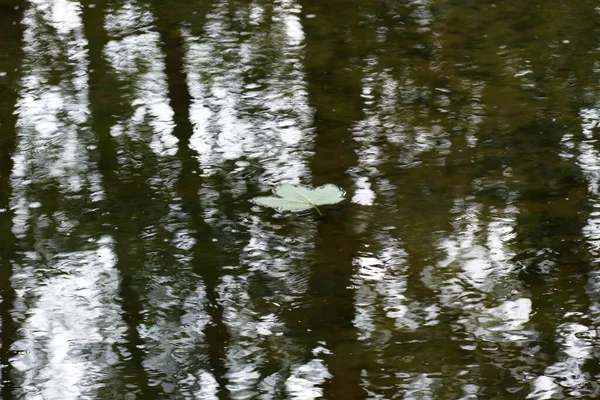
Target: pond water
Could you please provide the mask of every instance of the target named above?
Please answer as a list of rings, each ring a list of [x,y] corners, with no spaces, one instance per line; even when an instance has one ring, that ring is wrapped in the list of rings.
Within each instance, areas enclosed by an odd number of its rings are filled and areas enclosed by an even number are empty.
[[[1,0],[0,7],[0,394],[2,399],[523,399],[600,398],[600,9],[596,1],[308,0],[121,0]],[[284,183],[318,186],[331,182],[347,192],[344,203],[299,213],[278,212],[250,202]]]

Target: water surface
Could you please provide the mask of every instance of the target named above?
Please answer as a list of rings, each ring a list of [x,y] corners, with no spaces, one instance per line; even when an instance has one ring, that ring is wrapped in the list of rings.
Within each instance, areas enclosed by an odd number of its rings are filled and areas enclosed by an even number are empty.
[[[403,0],[147,1],[6,0],[0,2],[0,329],[1,398],[6,399],[544,399],[600,397],[600,126],[600,12],[596,2]],[[347,191],[344,204],[296,214],[261,208],[249,201],[283,183],[316,186],[332,182]]]

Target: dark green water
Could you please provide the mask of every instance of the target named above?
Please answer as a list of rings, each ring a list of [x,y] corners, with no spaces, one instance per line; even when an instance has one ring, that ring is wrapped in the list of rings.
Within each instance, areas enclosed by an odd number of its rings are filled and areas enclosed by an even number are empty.
[[[1,399],[14,399],[527,399],[600,398],[600,10],[596,1],[275,0],[149,1],[0,0],[0,333]],[[297,215],[253,206],[252,197],[268,194],[280,183],[335,184],[347,191],[345,203]]]

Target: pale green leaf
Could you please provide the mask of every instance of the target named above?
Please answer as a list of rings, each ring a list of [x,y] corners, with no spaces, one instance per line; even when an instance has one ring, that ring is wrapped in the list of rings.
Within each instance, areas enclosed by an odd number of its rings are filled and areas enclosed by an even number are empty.
[[[272,196],[270,197],[257,197],[252,200],[257,204],[274,208],[279,209],[291,211],[302,211],[313,207],[313,205],[303,202],[293,202],[289,200],[282,198]]]
[[[317,205],[335,204],[341,202],[344,198],[344,192],[335,185],[329,184],[314,189],[303,186],[297,186],[289,184],[283,184],[274,191],[276,196],[262,197],[258,197],[252,200],[257,204],[272,207],[280,210],[291,211],[302,211],[314,207],[320,213]]]
[[[324,205],[335,204],[341,202],[344,198],[344,192],[336,186],[332,184],[327,184],[317,188],[313,190],[309,191],[309,196],[307,196],[313,204],[318,205]]]

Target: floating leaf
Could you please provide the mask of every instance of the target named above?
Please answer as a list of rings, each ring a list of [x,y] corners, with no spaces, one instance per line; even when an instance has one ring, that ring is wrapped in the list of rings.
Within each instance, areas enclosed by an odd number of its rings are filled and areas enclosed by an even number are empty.
[[[252,200],[257,204],[274,208],[281,210],[297,212],[306,210],[314,207],[320,215],[322,215],[318,207],[320,205],[335,204],[341,202],[344,198],[344,192],[336,186],[331,184],[327,184],[314,189],[304,186],[297,186],[289,184],[283,184],[274,191],[275,196],[263,197],[257,197]]]

